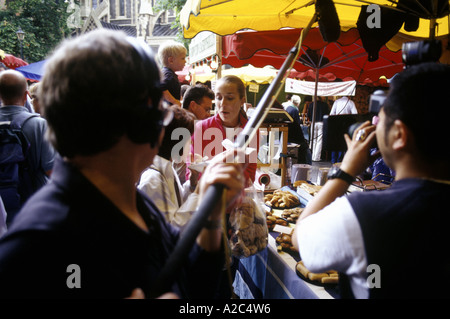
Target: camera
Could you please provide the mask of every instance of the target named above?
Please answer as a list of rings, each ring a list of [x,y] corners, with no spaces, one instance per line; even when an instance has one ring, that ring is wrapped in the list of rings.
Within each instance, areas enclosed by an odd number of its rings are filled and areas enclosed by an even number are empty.
[[[347,151],[347,145],[345,141],[344,135],[347,134],[352,137],[354,132],[360,125],[366,121],[372,121],[372,118],[378,114],[387,97],[387,91],[381,90],[377,90],[372,94],[370,95],[369,106],[369,112],[365,114],[348,114],[342,115],[324,116],[323,121],[323,150],[330,151]]]
[[[377,90],[372,94],[370,95],[369,106],[369,113],[377,116],[381,108],[386,100],[387,99],[388,91],[382,90]]]
[[[369,118],[366,119],[368,120],[372,120],[373,116],[379,115],[378,114],[385,101],[387,97],[388,92],[381,90],[377,90],[372,94],[370,95],[369,108]],[[352,137],[355,131],[364,121],[360,122],[357,122],[349,126],[348,132],[347,132],[350,137]]]
[[[406,68],[413,65],[425,62],[438,62],[442,54],[442,44],[440,40],[434,40],[429,40],[410,42],[406,42],[402,44],[402,59],[404,63]]]
[[[369,111],[367,114],[354,114],[346,115],[324,116],[323,121],[323,150],[330,151],[347,151],[347,146],[344,137],[344,133],[352,137],[355,130],[364,122],[368,120],[371,121],[373,117],[378,114],[387,97],[387,91],[381,90],[377,90],[370,96]],[[422,41],[408,42],[402,43],[402,59],[406,68],[416,64],[427,62],[438,62],[442,54],[442,44],[440,40],[432,39]],[[377,147],[376,143],[373,147]]]

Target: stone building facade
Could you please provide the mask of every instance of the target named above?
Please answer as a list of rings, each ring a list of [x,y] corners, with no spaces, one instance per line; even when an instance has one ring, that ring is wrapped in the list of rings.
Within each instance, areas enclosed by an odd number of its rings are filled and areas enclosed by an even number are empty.
[[[74,32],[78,34],[84,33],[94,29],[100,28],[119,29],[125,31],[128,35],[142,39],[148,43],[155,53],[162,42],[176,38],[177,30],[172,28],[171,24],[176,18],[174,12],[167,11],[157,12],[153,9],[157,0],[80,0],[79,5],[75,4],[72,0],[68,9],[72,13],[67,22],[74,28]]]

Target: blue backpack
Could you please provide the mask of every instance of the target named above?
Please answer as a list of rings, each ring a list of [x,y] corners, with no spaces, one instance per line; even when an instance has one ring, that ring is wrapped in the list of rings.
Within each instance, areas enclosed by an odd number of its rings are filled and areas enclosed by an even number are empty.
[[[30,143],[22,131],[22,127],[27,120],[38,115],[27,112],[22,112],[17,115],[13,121],[0,122],[0,195],[4,204],[7,214],[7,222],[10,222],[15,215],[20,209],[24,202],[30,197],[33,192],[33,188],[27,160],[27,156],[30,148]]]

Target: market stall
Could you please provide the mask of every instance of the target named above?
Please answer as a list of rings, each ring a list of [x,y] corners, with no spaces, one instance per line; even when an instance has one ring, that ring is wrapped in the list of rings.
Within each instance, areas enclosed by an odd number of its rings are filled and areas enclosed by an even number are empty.
[[[264,205],[266,212],[267,224],[269,232],[267,248],[251,256],[239,259],[236,274],[233,285],[234,292],[242,299],[340,299],[339,283],[338,285],[339,275],[336,271],[331,269],[323,273],[312,273],[303,265],[300,254],[292,246],[291,235],[304,208],[308,203],[320,190],[326,181],[327,174],[329,167],[315,167],[308,165],[299,165],[293,177],[295,181],[288,186],[283,186],[278,189],[266,191],[264,197]],[[374,178],[367,180],[358,179],[349,187],[348,192],[381,191],[390,187],[389,183],[378,181]]]
[[[241,299],[328,299],[339,298],[339,289],[337,279],[338,274],[334,272],[333,278],[329,277],[330,281],[321,282],[326,274],[319,274],[305,273],[299,253],[293,249],[289,234],[293,231],[296,221],[307,201],[289,187],[282,187],[278,192],[285,192],[297,196],[298,200],[292,208],[285,209],[278,207],[271,207],[266,200],[268,206],[267,215],[269,231],[267,248],[250,257],[240,259],[233,285],[234,291]],[[266,193],[265,199],[269,200],[273,198],[271,193]]]
[[[314,71],[313,82],[317,76],[331,74],[340,79],[355,80],[358,84],[368,80],[375,82],[382,76],[391,77],[403,69],[402,54],[401,50],[392,51],[384,45],[380,47],[375,61],[365,49],[359,31],[355,28],[340,32],[339,38],[334,42],[326,42],[321,35],[320,28],[312,28],[302,43],[301,51],[298,58],[292,68],[297,72]],[[297,40],[302,29],[284,29],[271,31],[241,31],[231,35],[223,36],[222,47],[222,63],[238,67],[249,63],[255,66],[260,67],[267,65],[271,65],[277,69],[281,66],[290,50]]]
[[[248,258],[240,260],[234,283],[234,289],[236,294],[242,299],[328,299],[339,298],[339,290],[336,284],[329,285],[313,284],[303,279],[297,275],[296,267],[300,259],[298,254],[284,252],[277,250],[276,242],[274,237],[276,233],[271,233],[268,248],[257,254]]]

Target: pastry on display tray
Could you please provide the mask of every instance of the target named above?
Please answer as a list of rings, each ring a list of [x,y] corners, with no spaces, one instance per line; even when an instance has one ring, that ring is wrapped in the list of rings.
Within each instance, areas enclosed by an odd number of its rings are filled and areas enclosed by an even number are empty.
[[[266,211],[266,220],[269,231],[273,231],[274,227],[278,225],[289,227],[294,227],[298,219],[304,208],[300,207],[297,207],[288,209],[279,210],[281,209]]]
[[[295,224],[300,216],[304,209],[305,208],[300,207],[296,207],[294,208],[288,209],[284,209],[281,213],[281,217],[283,218],[290,223],[291,223]]]
[[[300,188],[309,194],[313,196],[317,194],[322,187],[322,186],[309,183],[306,181],[297,181],[292,185],[298,189]]]
[[[271,212],[266,212],[266,221],[269,231],[272,231],[276,225],[287,226],[289,226],[289,222],[285,219],[280,217],[281,216],[277,216]]]
[[[274,208],[284,209],[285,208],[292,208],[296,207],[300,205],[300,201],[298,197],[290,192],[290,191],[278,189],[279,190],[275,190],[272,194],[268,194],[264,195],[264,201],[267,206]]]
[[[280,250],[287,251],[292,251],[296,252],[296,251],[292,243],[292,238],[290,234],[281,233],[275,239],[278,246],[276,247]]]
[[[336,285],[338,284],[339,278],[338,272],[334,270],[327,271],[322,273],[313,273],[308,270],[304,265],[303,261],[299,261],[296,265],[296,272],[298,276],[309,283],[321,286]]]
[[[320,190],[323,186],[312,184],[306,181],[296,181],[292,186],[296,187],[297,193],[298,194],[303,198],[308,201],[312,199]]]

